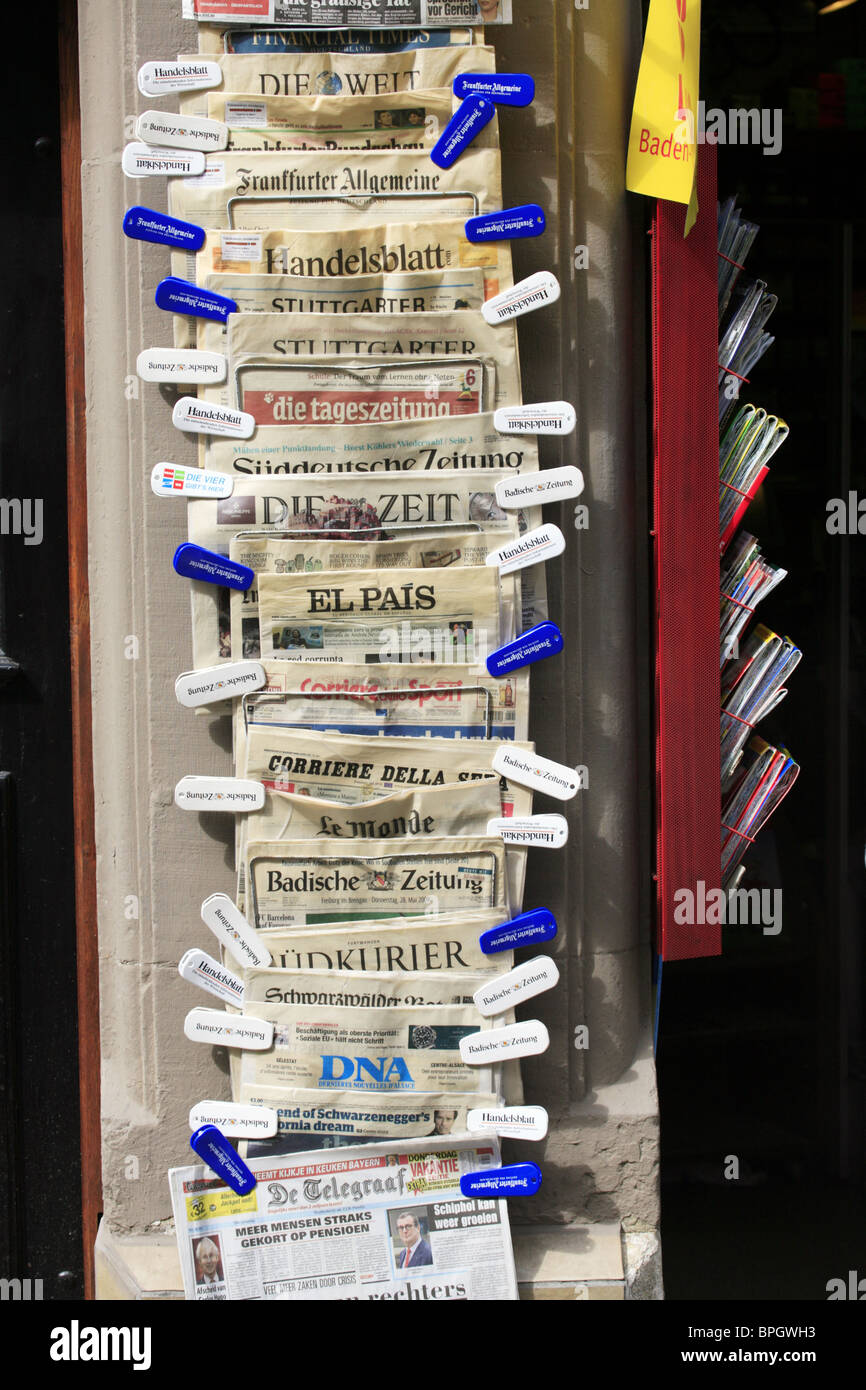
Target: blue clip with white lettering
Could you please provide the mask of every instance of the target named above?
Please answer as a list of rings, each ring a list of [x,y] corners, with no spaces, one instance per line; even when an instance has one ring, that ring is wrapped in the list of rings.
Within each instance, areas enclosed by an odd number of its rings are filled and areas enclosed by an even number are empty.
[[[549,941],[555,937],[558,929],[556,920],[551,912],[544,908],[536,908],[519,915],[507,922],[483,932],[478,941],[483,954],[492,954]]]
[[[190,1145],[202,1161],[228,1185],[237,1194],[243,1196],[252,1191],[257,1185],[256,1178],[218,1127],[212,1124],[206,1124],[195,1130],[190,1139]]]
[[[562,633],[555,623],[546,620],[529,629],[516,639],[495,650],[486,659],[488,673],[494,677],[506,676],[513,670],[532,664],[562,651],[564,644]]]
[[[465,222],[465,230],[468,240],[474,243],[535,237],[543,233],[546,226],[545,214],[539,205],[532,203],[470,218]]]
[[[155,301],[158,307],[169,312],[190,315],[224,323],[229,314],[238,312],[237,302],[228,297],[200,287],[179,277],[169,276],[162,280],[156,288]]]
[[[248,567],[189,542],[179,545],[173,557],[173,568],[181,576],[241,591],[249,590],[255,580],[254,571]]]
[[[190,251],[196,252],[204,245],[206,234],[204,229],[195,224],[171,217],[164,213],[136,205],[128,209],[123,218],[122,228],[127,237]]]
[[[533,101],[535,93],[534,79],[529,74],[519,73],[465,73],[457,76],[453,82],[453,94],[461,99],[473,95],[483,96],[494,103],[516,107],[526,107]]]
[[[463,1175],[460,1179],[460,1190],[463,1197],[490,1196],[506,1197],[513,1196],[532,1196],[539,1190],[542,1180],[541,1168],[535,1163],[528,1161],[494,1169],[484,1170]]]
[[[445,128],[442,134],[430,152],[430,158],[438,167],[446,169],[452,166],[466,147],[474,140],[479,133],[495,116],[495,108],[492,102],[483,96],[468,96],[462,103]]]

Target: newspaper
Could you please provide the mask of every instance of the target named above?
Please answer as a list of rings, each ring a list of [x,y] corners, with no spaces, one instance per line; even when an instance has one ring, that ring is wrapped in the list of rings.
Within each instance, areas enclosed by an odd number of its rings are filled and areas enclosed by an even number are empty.
[[[258,577],[264,574],[316,576],[324,571],[376,570],[382,572],[411,568],[432,570],[484,565],[488,553],[518,536],[517,520],[513,515],[497,529],[449,533],[443,538],[434,532],[427,538],[409,538],[392,541],[316,541],[312,543],[253,533],[241,533],[230,541],[230,558],[251,568]],[[260,659],[258,587],[255,582],[249,590],[231,592],[231,650],[246,659]],[[519,589],[512,574],[500,582],[500,641],[506,642],[516,635]]]
[[[366,54],[320,51],[286,52],[269,47],[251,54],[215,54],[208,60],[219,62],[223,76],[221,90],[252,95],[310,96],[321,95],[354,97],[420,89],[451,87],[455,77],[464,72],[495,72],[495,53],[491,46],[474,45],[439,48],[421,48],[407,52]],[[209,94],[206,89],[179,93],[181,114],[207,116]],[[196,61],[200,55],[180,55],[179,61]]]
[[[225,273],[237,280],[246,275],[276,275],[327,281],[346,290],[368,275],[434,274],[444,272],[458,276],[481,272],[485,300],[514,284],[509,242],[470,243],[465,236],[464,219],[448,218],[440,220],[382,222],[338,231],[280,227],[237,231],[222,229],[207,231],[204,247],[197,253],[172,252],[172,274],[198,284],[206,284],[209,274]],[[172,315],[177,346],[195,346],[196,320],[188,316]],[[413,304],[401,312],[419,312]]]
[[[336,431],[331,427],[308,426],[302,431],[280,427],[259,427],[251,440],[209,437],[203,465],[210,471],[262,477],[289,474],[381,474],[495,470],[531,472],[539,468],[536,436],[501,435],[494,427],[492,413],[476,415],[354,427],[351,431]]]
[[[488,406],[474,403],[471,392],[478,389],[468,372],[482,364],[492,388],[490,403],[497,409],[522,400],[516,327],[514,323],[494,327],[486,323],[481,314],[452,313],[410,314],[290,314],[230,314],[228,322],[228,350],[231,380],[221,386],[208,386],[199,391],[201,398],[250,411],[259,425],[335,423],[364,424],[386,419],[407,418],[407,411],[397,415],[319,415],[299,408],[301,386],[295,364],[320,356],[334,366],[345,358],[353,371],[365,362],[392,359],[407,372],[417,363],[412,379],[417,383],[419,407],[415,415],[476,414]],[[205,350],[222,351],[224,344],[221,324],[203,322],[197,342]],[[449,387],[447,376],[438,384],[434,375],[437,365],[448,366],[454,361],[456,384]]]
[[[296,928],[284,933],[268,933],[267,945],[277,971],[329,971],[394,972],[398,971],[496,976],[512,969],[514,952],[508,951],[489,956],[480,951],[479,938],[484,931],[501,924],[507,917],[501,909],[408,918],[403,917],[322,926],[311,929]]]
[[[472,357],[399,359],[379,356],[349,357],[324,355],[316,357],[285,359],[265,366],[251,358],[240,363],[223,386],[198,390],[201,399],[249,412],[259,428],[277,425],[353,427],[378,422],[390,423],[418,419],[436,419],[483,412],[496,403],[496,359]],[[207,445],[202,436],[200,459],[205,460]],[[234,319],[271,316],[230,316]],[[350,324],[352,320],[340,314],[343,323]]]
[[[389,662],[437,662],[443,653],[448,662],[483,668],[489,654],[500,646],[499,571],[493,566],[474,566],[468,569],[400,569],[384,574],[378,569],[292,574],[262,573],[258,579],[260,651],[263,656],[287,659],[312,651],[322,660],[335,659],[362,663]]]
[[[237,23],[300,26],[307,29],[357,28],[388,29],[394,26],[442,26],[448,30],[453,23],[472,24],[492,24],[511,23],[513,0],[373,0],[360,9],[356,0],[331,0],[324,6],[317,0],[182,0],[182,16],[205,24],[217,21],[233,21]]]
[[[498,150],[471,149],[450,170],[439,169],[423,151],[227,151],[207,156],[203,175],[168,180],[171,215],[207,228],[290,226],[318,229],[345,229],[403,217],[440,219],[471,216],[501,209],[500,159]]]
[[[346,475],[337,482],[318,474],[313,482],[303,474],[238,477],[231,496],[225,499],[195,499],[188,503],[189,540],[225,556],[232,536],[242,531],[256,530],[292,533],[314,540],[317,535],[346,540],[356,531],[371,540],[397,539],[413,527],[437,528],[443,537],[450,530],[497,527],[509,516],[496,502],[491,473],[486,471],[483,481],[471,471],[446,470],[435,473]],[[190,581],[193,625],[193,666],[200,669],[230,658],[230,591],[199,581]],[[547,616],[543,565],[524,571],[521,584],[521,625],[525,630]],[[521,532],[541,524],[541,507],[517,512]]]
[[[280,660],[265,661],[266,686],[235,706],[236,750],[244,740],[245,724],[300,726],[371,735],[418,736],[428,732],[447,737],[527,740],[529,668],[524,668],[503,679],[467,672],[464,666],[435,665],[411,669],[391,664],[369,666],[304,666],[303,670],[288,669]],[[243,761],[236,751],[236,763]]]
[[[362,1009],[413,1008],[448,1005],[473,1006],[473,992],[488,982],[485,976],[468,974],[456,976],[451,973],[404,972],[362,973],[355,971],[292,971],[268,969],[244,971],[244,1008],[256,1004]]]
[[[340,278],[214,273],[204,276],[204,286],[233,300],[242,314],[265,313],[305,314],[312,313],[345,314],[373,313],[377,314],[447,312],[457,310],[479,310],[484,299],[482,272],[479,268],[372,275]],[[223,331],[223,341],[227,341],[226,325],[216,325]]]
[[[334,921],[503,907],[508,910],[503,842],[498,837],[474,836],[445,838],[419,846],[414,840],[390,840],[387,851],[371,846],[351,851],[339,845],[317,844],[313,854],[307,842],[248,841],[244,862],[248,896],[247,916],[256,929],[265,932]]]
[[[239,871],[237,905],[242,912],[245,904],[244,858],[247,841],[354,841],[366,847],[371,842],[419,837],[419,843],[435,838],[485,834],[488,820],[501,814],[498,781],[494,778],[469,783],[393,793],[358,806],[335,802],[300,794],[277,791],[268,782],[263,810],[236,819],[237,860]]]
[[[221,91],[208,93],[208,116],[229,126],[229,149],[343,149],[402,148],[429,151],[449,121],[453,110],[452,91],[448,87],[354,97],[332,96],[295,97],[257,96]],[[481,147],[496,146],[496,126],[491,122],[480,135]]]
[[[422,1138],[465,1137],[468,1129],[467,1114],[470,1109],[487,1105],[502,1105],[503,1097],[473,1093],[380,1093],[374,1097],[368,1093],[349,1090],[327,1091],[299,1088],[245,1087],[237,1091],[242,1103],[265,1106],[276,1111],[278,1118],[277,1133],[269,1138],[242,1141],[238,1148],[243,1157],[278,1156],[316,1149],[336,1148],[380,1142],[384,1139],[404,1141]]]
[[[224,28],[209,24],[201,24],[199,30],[199,54],[216,55],[226,53],[290,52],[402,53],[414,50],[470,45],[483,42],[483,30],[476,28],[462,28],[449,30],[399,29],[365,30],[354,29],[318,31],[313,30]]]
[[[496,1139],[460,1138],[411,1140],[408,1123],[392,1141],[280,1158],[248,1158],[258,1185],[245,1197],[238,1197],[203,1165],[170,1170],[169,1180],[186,1300],[494,1301],[518,1299],[506,1201],[499,1199],[467,1199],[460,1194],[460,1175],[501,1164]],[[429,1122],[434,1096],[424,1102],[399,1100],[404,1115],[423,1115],[413,1128]],[[392,1114],[390,1097],[375,1105],[385,1115]],[[296,1108],[315,1112],[303,1096]],[[353,1119],[358,1110],[351,1099],[346,1108]]]
[[[475,1006],[440,1005],[417,1008],[343,1009],[314,1004],[310,1006],[257,1003],[245,1007],[244,1016],[274,1022],[274,1044],[269,1050],[244,1052],[241,1059],[241,1086],[316,1089],[345,1089],[372,1092],[491,1092],[498,1089],[498,1068],[471,1065],[461,1060],[460,1040],[492,1026],[492,1021],[481,1018]]]

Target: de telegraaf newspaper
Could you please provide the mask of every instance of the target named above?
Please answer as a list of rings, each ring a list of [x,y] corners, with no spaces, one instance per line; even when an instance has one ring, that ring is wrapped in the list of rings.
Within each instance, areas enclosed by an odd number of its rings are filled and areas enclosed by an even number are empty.
[[[501,1156],[495,1139],[432,1139],[388,1142],[280,1158],[248,1158],[258,1184],[245,1198],[235,1195],[203,1165],[172,1169],[169,1177],[186,1300],[516,1301],[517,1289],[506,1201],[463,1198],[459,1186],[461,1175],[499,1166]]]

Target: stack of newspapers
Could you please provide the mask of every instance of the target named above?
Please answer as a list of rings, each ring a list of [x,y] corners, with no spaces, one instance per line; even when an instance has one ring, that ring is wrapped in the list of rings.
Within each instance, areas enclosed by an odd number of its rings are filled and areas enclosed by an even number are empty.
[[[786,422],[751,404],[739,405],[742,386],[748,384],[748,375],[774,341],[765,326],[778,302],[765,283],[744,274],[745,259],[759,228],[744,219],[733,198],[719,206],[719,293],[720,547],[722,555],[720,594],[720,661],[722,676],[721,759],[722,806],[722,881],[727,890],[736,887],[745,870],[741,862],[760,830],[795,781],[800,769],[785,749],[775,749],[754,733],[755,727],[787,695],[786,681],[802,657],[794,643],[760,624],[746,634],[756,608],[784,578],[787,572],[766,560],[755,537],[737,528],[767,474],[770,460],[789,434]]]
[[[515,1023],[507,989],[482,1009],[476,997],[515,966],[513,948],[485,954],[484,937],[521,913],[527,848],[510,842],[500,823],[530,815],[534,792],[492,768],[501,744],[530,756],[528,666],[490,675],[487,658],[548,617],[544,562],[513,568],[497,554],[543,524],[538,502],[509,505],[495,484],[535,474],[539,465],[536,435],[496,429],[494,411],[522,403],[516,324],[486,321],[481,306],[514,285],[510,240],[469,241],[466,219],[502,209],[501,167],[496,116],[449,169],[434,164],[429,152],[456,110],[455,78],[495,72],[494,51],[479,28],[312,30],[213,25],[200,25],[200,52],[178,61],[218,66],[215,83],[179,93],[181,116],[226,124],[227,148],[206,156],[203,174],[169,180],[169,213],[205,231],[201,250],[172,252],[172,276],[234,302],[226,317],[167,316],[175,346],[227,364],[223,379],[198,385],[196,399],[215,427],[197,436],[201,476],[229,482],[188,501],[188,542],[254,573],[246,589],[192,580],[192,665],[184,689],[200,695],[195,673],[232,672],[233,779],[252,788],[251,809],[235,815],[236,883],[201,907],[221,943],[221,960],[187,968],[259,1045],[229,1047],[232,1100],[224,1127],[259,1180],[253,1195],[195,1204],[215,1183],[202,1169],[174,1170],[172,1185],[187,1297],[516,1298],[505,1202],[461,1197],[460,1177],[500,1165],[499,1128],[488,1116],[520,1105],[529,1139],[543,1137],[546,1113],[523,1103],[519,1061],[468,1057],[462,1042]],[[216,680],[198,715],[225,715],[227,691]],[[407,9],[464,11],[474,24],[486,6],[422,3]],[[219,425],[249,416],[244,435]]]

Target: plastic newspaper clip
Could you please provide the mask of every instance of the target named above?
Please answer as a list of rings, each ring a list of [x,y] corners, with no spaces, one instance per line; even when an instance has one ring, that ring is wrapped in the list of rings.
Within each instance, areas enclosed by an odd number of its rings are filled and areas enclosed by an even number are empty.
[[[580,788],[580,778],[576,769],[541,757],[535,754],[512,748],[505,744],[500,744],[492,763],[493,769],[508,779],[536,791],[540,791],[563,801],[572,799]]]
[[[231,495],[235,480],[232,475],[211,472],[195,468],[183,467],[167,463],[161,463],[154,466],[151,472],[151,489],[156,496],[177,498],[183,500],[191,498],[212,498],[223,499]]]
[[[492,652],[486,659],[487,672],[494,677],[503,677],[518,669],[562,652],[564,644],[562,633],[555,623],[545,620],[526,631],[519,637]]]
[[[172,415],[172,422],[177,429],[188,432],[248,439],[255,433],[256,423],[252,414],[199,400],[195,397],[183,397],[175,403]]]
[[[475,243],[528,238],[540,236],[547,226],[544,211],[538,204],[530,203],[492,213],[469,218],[465,224],[465,231],[468,241]]]
[[[156,97],[166,94],[206,89],[220,85],[222,78],[222,69],[217,61],[191,58],[186,60],[155,60],[144,63],[138,70],[137,79],[138,88],[142,95]]]
[[[207,992],[225,1003],[238,1008],[242,1008],[244,987],[242,980],[224,967],[207,953],[198,948],[192,948],[184,954],[178,965],[178,972],[182,978]]]
[[[430,159],[439,167],[445,169],[450,168],[481,131],[495,116],[495,107],[491,101],[482,96],[468,96],[452,117],[430,152]]]
[[[498,567],[501,575],[506,576],[518,570],[529,567],[555,557],[564,551],[566,542],[563,532],[555,525],[548,523],[522,535],[487,555],[485,563],[490,567]]]
[[[547,908],[532,909],[482,933],[479,939],[480,948],[484,954],[490,955],[523,947],[545,943],[556,937],[558,928],[555,917]]]
[[[498,817],[487,821],[487,835],[499,835],[506,845],[548,848],[558,849],[564,846],[568,839],[568,823],[563,816],[556,814],[540,814],[527,816]]]
[[[236,1138],[267,1138],[277,1134],[278,1112],[270,1107],[209,1100],[204,1100],[197,1103],[189,1112],[189,1128],[194,1130],[206,1125],[215,1125],[224,1135]]]
[[[252,1191],[256,1185],[256,1178],[221,1131],[214,1124],[207,1124],[202,1126],[191,1135],[190,1146],[202,1161],[229,1187],[237,1194],[243,1196]]]
[[[260,662],[248,660],[223,664],[194,671],[181,673],[175,681],[175,696],[184,707],[192,708],[234,698],[257,691],[266,685],[267,677],[264,667]]]
[[[184,777],[175,785],[174,802],[180,809],[234,813],[254,811],[263,808],[265,801],[265,789],[263,784],[252,780],[229,777],[212,777],[189,775]]]
[[[206,158],[202,151],[184,151],[153,147],[138,140],[126,145],[121,155],[121,168],[128,177],[141,178],[152,176],[173,177],[196,177],[204,173]]]
[[[508,511],[536,505],[544,505],[578,496],[584,491],[584,480],[581,470],[572,466],[565,466],[511,478],[504,478],[495,483],[495,495],[500,506]]]
[[[138,117],[135,130],[137,138],[154,147],[198,151],[209,153],[224,150],[228,142],[228,128],[224,123],[204,117],[178,115],[174,113],[148,109]]]
[[[156,306],[165,311],[225,323],[229,315],[238,312],[237,302],[228,297],[200,287],[179,277],[170,276],[163,279],[156,288],[155,299]]]
[[[516,1106],[497,1108],[478,1108],[469,1110],[466,1117],[468,1133],[476,1135],[494,1134],[504,1138],[516,1138],[538,1141],[547,1136],[549,1120],[547,1109],[540,1106]]]
[[[227,359],[222,353],[179,348],[153,348],[140,352],[136,361],[136,374],[145,382],[165,382],[181,384],[193,383],[218,384],[225,380],[227,372]]]
[[[474,95],[483,96],[495,104],[517,107],[526,107],[533,101],[535,93],[535,84],[532,76],[524,73],[465,73],[457,76],[453,82],[453,91],[455,96],[461,99]]]
[[[542,1173],[538,1165],[530,1161],[493,1169],[464,1174],[460,1179],[460,1190],[463,1197],[502,1197],[531,1196],[538,1192],[542,1182]]]
[[[494,411],[494,426],[497,431],[506,434],[533,434],[566,436],[574,431],[576,424],[576,413],[572,405],[564,401],[525,404],[499,408]]]
[[[181,576],[240,591],[247,591],[252,585],[255,578],[254,571],[250,568],[190,542],[184,542],[177,548],[172,561],[174,570]]]
[[[265,1051],[273,1045],[274,1025],[273,1021],[228,1014],[222,1011],[203,1008],[194,1008],[188,1012],[184,1021],[184,1034],[189,1040],[253,1051]]]
[[[530,1020],[468,1034],[459,1040],[459,1048],[462,1061],[468,1065],[483,1066],[509,1059],[543,1054],[549,1046],[549,1035],[546,1026],[538,1020]]]
[[[502,976],[483,985],[474,993],[473,999],[478,1010],[485,1017],[491,1017],[502,1013],[524,1000],[532,998],[555,987],[561,976],[553,960],[546,956],[539,956],[530,961],[520,964]]]
[[[121,228],[128,238],[169,246],[173,248],[196,252],[205,244],[206,230],[196,224],[172,217],[167,214],[139,205],[135,205],[126,210]]]
[[[550,271],[540,271],[521,281],[517,284],[485,301],[481,306],[482,315],[489,324],[496,326],[555,302],[560,298],[561,290],[557,277]]]
[[[257,932],[226,894],[218,893],[209,896],[201,905],[201,918],[224,948],[245,968],[267,969],[272,963],[272,957],[261,941]]]

